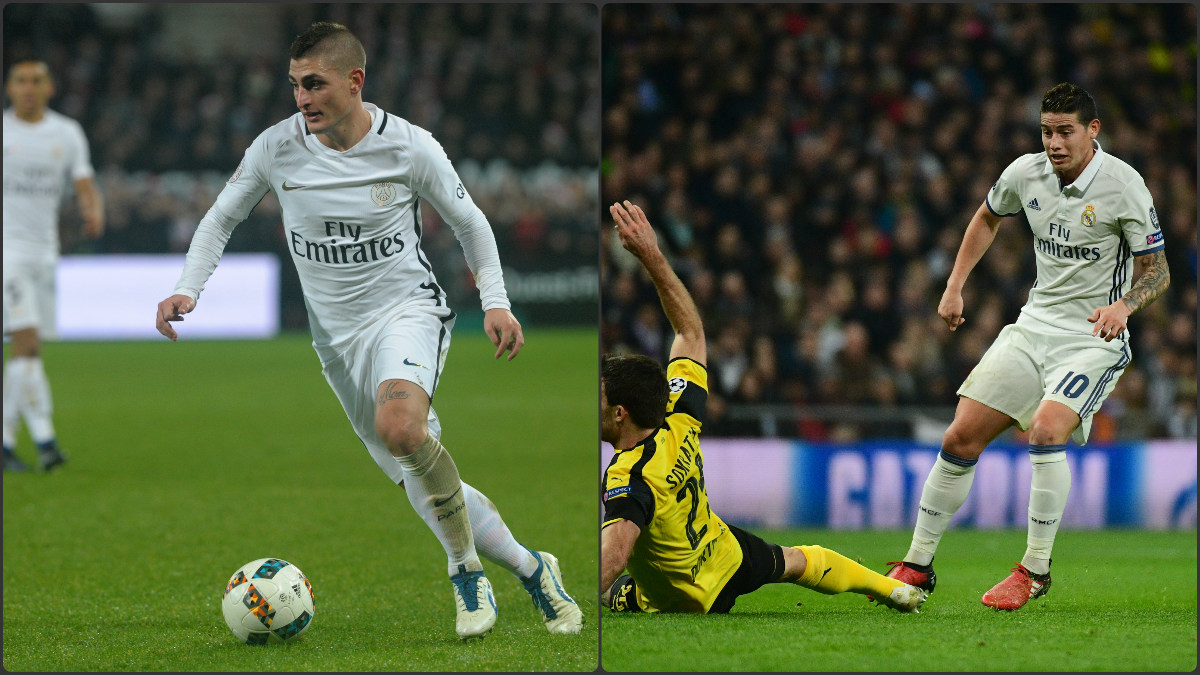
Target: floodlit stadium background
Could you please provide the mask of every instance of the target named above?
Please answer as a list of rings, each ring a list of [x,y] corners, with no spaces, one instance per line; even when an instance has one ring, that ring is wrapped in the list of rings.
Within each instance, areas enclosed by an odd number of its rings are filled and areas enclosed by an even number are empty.
[[[31,52],[47,60],[58,88],[50,107],[81,121],[89,140],[98,184],[107,202],[107,233],[97,242],[82,239],[72,198],[65,203],[60,236],[71,267],[105,263],[95,255],[185,253],[193,231],[256,134],[296,111],[286,76],[290,41],[315,19],[343,22],[358,34],[368,52],[364,99],[430,130],[443,146],[495,230],[514,311],[523,323],[594,325],[598,298],[595,225],[599,115],[595,11],[568,5],[482,5],[114,4],[8,4],[4,11],[4,58]],[[91,285],[77,286],[64,278],[60,296],[60,331],[64,337],[158,337],[148,316],[174,284],[131,260],[120,277],[111,264],[95,271]],[[225,329],[224,334],[249,336],[307,328],[299,283],[285,247],[277,202],[270,193],[232,236],[226,254],[259,253],[278,257],[279,287],[244,287],[259,305],[274,303],[278,310],[263,318],[257,305],[241,313],[250,323]],[[481,315],[477,294],[457,241],[433,209],[425,209],[425,248],[454,309],[468,322]],[[114,333],[93,322],[80,320],[79,307],[111,310]],[[119,322],[136,307],[146,319],[139,334]],[[205,292],[201,308],[221,302],[219,294]],[[221,266],[213,281],[231,272]],[[145,289],[135,297],[119,290]]]
[[[935,311],[967,222],[1005,166],[1021,154],[1041,151],[1037,110],[1045,89],[1069,79],[1089,89],[1099,102],[1102,148],[1139,169],[1156,201],[1172,276],[1169,292],[1130,320],[1133,361],[1094,420],[1090,445],[1070,452],[1075,482],[1068,514],[1098,508],[1105,518],[1066,525],[1196,526],[1196,8],[1186,5],[827,4],[823,5],[610,5],[603,14],[602,204],[627,198],[644,206],[665,250],[698,303],[708,334],[710,396],[705,430],[706,474],[715,509],[729,503],[735,522],[778,526],[907,527],[956,399],[954,392],[1004,325],[1014,320],[1035,277],[1030,233],[1023,217],[1010,218],[966,284],[965,325],[951,335]],[[665,359],[671,338],[652,285],[609,228],[603,228],[601,341],[604,352],[631,350]],[[993,526],[1024,524],[1022,435],[1010,432],[979,470],[976,488],[958,521]],[[979,515],[975,502],[1001,505]]]
[[[96,243],[82,238],[72,198],[60,218],[65,256],[59,267],[59,328],[74,339],[46,342],[41,353],[53,391],[56,433],[70,461],[54,471],[3,474],[3,666],[11,672],[438,671],[593,672],[599,625],[594,584],[599,549],[595,476],[598,247],[599,9],[590,5],[551,5],[37,4],[9,4],[3,6],[4,59],[32,50],[47,60],[59,86],[51,106],[82,122],[107,206],[108,232]],[[272,195],[237,230],[197,306],[172,344],[154,331],[154,307],[172,291],[195,227],[258,132],[296,112],[286,77],[289,44],[314,18],[345,22],[363,39],[368,52],[365,99],[429,129],[440,140],[496,232],[510,297],[528,340],[518,360],[496,360],[459,244],[431,209],[424,209],[425,248],[459,318],[437,398],[443,436],[462,477],[493,500],[519,542],[559,557],[566,587],[589,615],[580,635],[547,633],[517,578],[489,564],[502,639],[463,651],[452,629],[453,606],[441,546],[399,491],[368,458],[324,378],[310,343],[302,298]],[[314,624],[296,646],[269,652],[242,648],[221,619],[220,597],[230,573],[246,561],[268,556],[287,559],[306,571],[319,599]],[[167,579],[170,601],[132,602],[130,577]],[[552,481],[553,490],[530,489],[530,466]],[[15,451],[29,460],[34,446],[22,431]],[[52,594],[46,592],[45,569],[57,570]]]

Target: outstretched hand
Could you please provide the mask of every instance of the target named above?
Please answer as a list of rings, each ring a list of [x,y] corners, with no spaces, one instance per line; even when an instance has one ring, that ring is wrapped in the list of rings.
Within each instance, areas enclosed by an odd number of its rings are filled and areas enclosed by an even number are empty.
[[[521,326],[510,310],[501,308],[485,310],[484,328],[492,344],[498,348],[493,358],[498,359],[507,351],[511,352],[506,360],[510,361],[518,355],[525,342]]]
[[[177,341],[178,335],[169,322],[180,321],[184,320],[182,315],[190,312],[196,307],[196,301],[186,295],[176,294],[164,300],[158,304],[156,327],[161,334],[173,341]]]
[[[643,210],[638,206],[626,200],[623,206],[620,202],[612,204],[609,209],[614,221],[617,232],[623,247],[641,260],[645,260],[647,256],[659,251],[656,235]]]

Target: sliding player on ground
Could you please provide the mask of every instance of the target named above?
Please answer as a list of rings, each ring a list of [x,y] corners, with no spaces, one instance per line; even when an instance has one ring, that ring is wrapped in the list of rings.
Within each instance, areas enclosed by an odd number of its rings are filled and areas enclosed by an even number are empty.
[[[832,550],[816,546],[781,547],[722,521],[708,503],[699,437],[707,398],[706,342],[700,316],[693,301],[657,245],[657,239],[643,211],[628,201],[609,207],[623,246],[639,259],[656,286],[664,310],[675,333],[666,372],[656,360],[641,355],[608,355],[603,358],[601,381],[601,439],[613,445],[616,453],[603,475],[602,602],[614,611],[728,613],[738,597],[769,583],[794,583],[829,595],[848,591],[876,596],[883,605],[905,612],[916,612],[927,596],[923,590],[874,572]]]

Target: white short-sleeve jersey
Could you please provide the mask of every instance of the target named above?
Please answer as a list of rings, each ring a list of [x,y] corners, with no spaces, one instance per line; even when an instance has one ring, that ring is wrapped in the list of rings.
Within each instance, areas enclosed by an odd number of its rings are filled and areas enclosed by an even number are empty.
[[[77,121],[47,108],[41,120],[31,123],[20,119],[11,108],[3,113],[3,259],[54,263],[59,254],[58,221],[59,206],[68,182],[92,177],[94,173],[85,134]]]
[[[986,205],[997,216],[1011,216],[1024,211],[1033,233],[1037,278],[1021,313],[1063,330],[1091,334],[1094,325],[1087,320],[1093,311],[1117,301],[1130,289],[1132,258],[1162,250],[1165,244],[1151,196],[1140,174],[1125,162],[1102,151],[1098,142],[1093,141],[1095,156],[1072,184],[1063,186],[1045,153],[1026,154],[1014,161],[1004,171],[987,196]]]
[[[425,130],[365,102],[372,119],[371,131],[352,148],[341,152],[330,149],[309,133],[300,112],[259,134],[196,231],[176,292],[196,299],[215,267],[234,227],[243,220],[268,191],[274,192],[281,206],[286,244],[300,276],[315,345],[319,348],[344,344],[363,326],[404,303],[421,302],[445,305],[445,294],[420,246],[423,232],[418,200],[427,199],[448,223],[460,243],[481,294],[483,309],[509,308],[494,236],[486,217],[473,202],[439,143]]]

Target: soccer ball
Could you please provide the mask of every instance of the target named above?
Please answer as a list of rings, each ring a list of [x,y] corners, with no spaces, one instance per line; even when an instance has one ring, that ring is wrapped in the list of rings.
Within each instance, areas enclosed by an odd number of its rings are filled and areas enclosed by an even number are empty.
[[[223,593],[222,606],[225,621],[236,637],[248,644],[261,644],[291,640],[304,633],[310,624],[315,611],[315,604],[311,584],[305,575],[294,565],[282,559],[264,558],[247,563],[237,570],[230,579]]]

